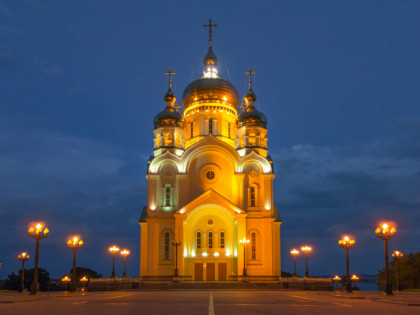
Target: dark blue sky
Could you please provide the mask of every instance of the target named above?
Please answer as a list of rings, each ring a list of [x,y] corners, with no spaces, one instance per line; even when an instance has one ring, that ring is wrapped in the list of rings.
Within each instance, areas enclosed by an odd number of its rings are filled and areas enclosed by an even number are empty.
[[[358,243],[351,253],[351,271],[357,273],[375,273],[383,264],[383,245],[373,234],[379,220],[388,219],[397,222],[397,236],[391,242],[391,250],[419,251],[420,223],[420,1],[208,1],[0,1],[0,260],[4,261],[0,278],[19,268],[17,254],[24,250],[34,253],[34,243],[26,231],[28,222],[41,219],[48,223],[52,234],[41,243],[40,266],[50,271],[53,277],[61,277],[71,269],[71,252],[65,245],[65,238],[72,233],[81,234],[86,244],[79,252],[78,264],[109,275],[112,262],[106,248],[114,243],[133,251],[128,260],[129,275],[138,276],[139,254],[139,216],[146,199],[146,162],[153,149],[152,132],[154,115],[164,107],[163,96],[167,88],[164,72],[170,67],[175,70],[174,92],[180,100],[184,86],[202,74],[202,59],[207,49],[207,33],[202,26],[211,17],[218,25],[214,38],[214,50],[220,61],[219,74],[234,83],[242,96],[246,91],[247,79],[244,73],[251,65],[256,71],[254,89],[258,96],[258,107],[267,115],[269,122],[269,151],[275,162],[275,201],[282,217],[282,270],[292,271],[289,249],[308,243],[315,249],[309,259],[310,273],[328,275],[344,272],[344,252],[336,243],[343,233],[352,233]],[[304,260],[298,259],[298,272],[304,272]],[[122,260],[118,260],[117,271],[121,273]]]

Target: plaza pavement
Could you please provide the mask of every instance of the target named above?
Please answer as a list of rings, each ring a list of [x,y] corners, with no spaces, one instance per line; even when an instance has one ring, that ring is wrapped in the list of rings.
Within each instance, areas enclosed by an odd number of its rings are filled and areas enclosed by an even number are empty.
[[[26,314],[56,314],[60,315],[73,314],[81,315],[86,314],[168,314],[207,315],[238,314],[242,315],[253,314],[257,315],[266,314],[397,314],[420,314],[420,293],[397,293],[393,296],[385,296],[380,292],[356,292],[351,294],[331,292],[290,291],[232,290],[194,291],[180,290],[172,291],[125,291],[76,293],[72,294],[64,292],[42,293],[36,296],[24,294],[5,292],[0,292],[0,315]]]

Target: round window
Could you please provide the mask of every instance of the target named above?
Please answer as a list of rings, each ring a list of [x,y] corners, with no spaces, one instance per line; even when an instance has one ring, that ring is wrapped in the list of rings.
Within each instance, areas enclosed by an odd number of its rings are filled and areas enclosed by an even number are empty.
[[[210,226],[214,224],[212,223],[214,223],[212,219],[209,219],[208,221],[208,225],[210,225]]]
[[[206,177],[210,180],[214,179],[215,178],[215,174],[214,171],[210,171],[212,170],[208,171],[206,174]]]

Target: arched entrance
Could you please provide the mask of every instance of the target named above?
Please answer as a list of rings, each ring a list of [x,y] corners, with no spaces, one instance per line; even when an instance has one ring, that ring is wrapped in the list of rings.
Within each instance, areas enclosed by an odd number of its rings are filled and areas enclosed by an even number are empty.
[[[188,214],[183,223],[184,274],[191,276],[194,281],[213,281],[217,280],[224,281],[229,280],[229,276],[237,275],[237,221],[233,215],[227,209],[220,205],[214,204],[206,204],[197,207]]]

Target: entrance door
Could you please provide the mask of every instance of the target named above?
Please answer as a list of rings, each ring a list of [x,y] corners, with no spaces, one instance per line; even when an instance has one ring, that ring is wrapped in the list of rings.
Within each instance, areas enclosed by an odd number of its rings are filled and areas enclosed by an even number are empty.
[[[215,279],[215,263],[207,263],[207,275],[206,273],[207,277],[206,280],[209,281],[214,281]]]
[[[203,281],[203,263],[195,263],[195,280],[198,281]]]
[[[225,263],[218,263],[218,280],[222,281],[226,281],[227,279],[227,264]]]

